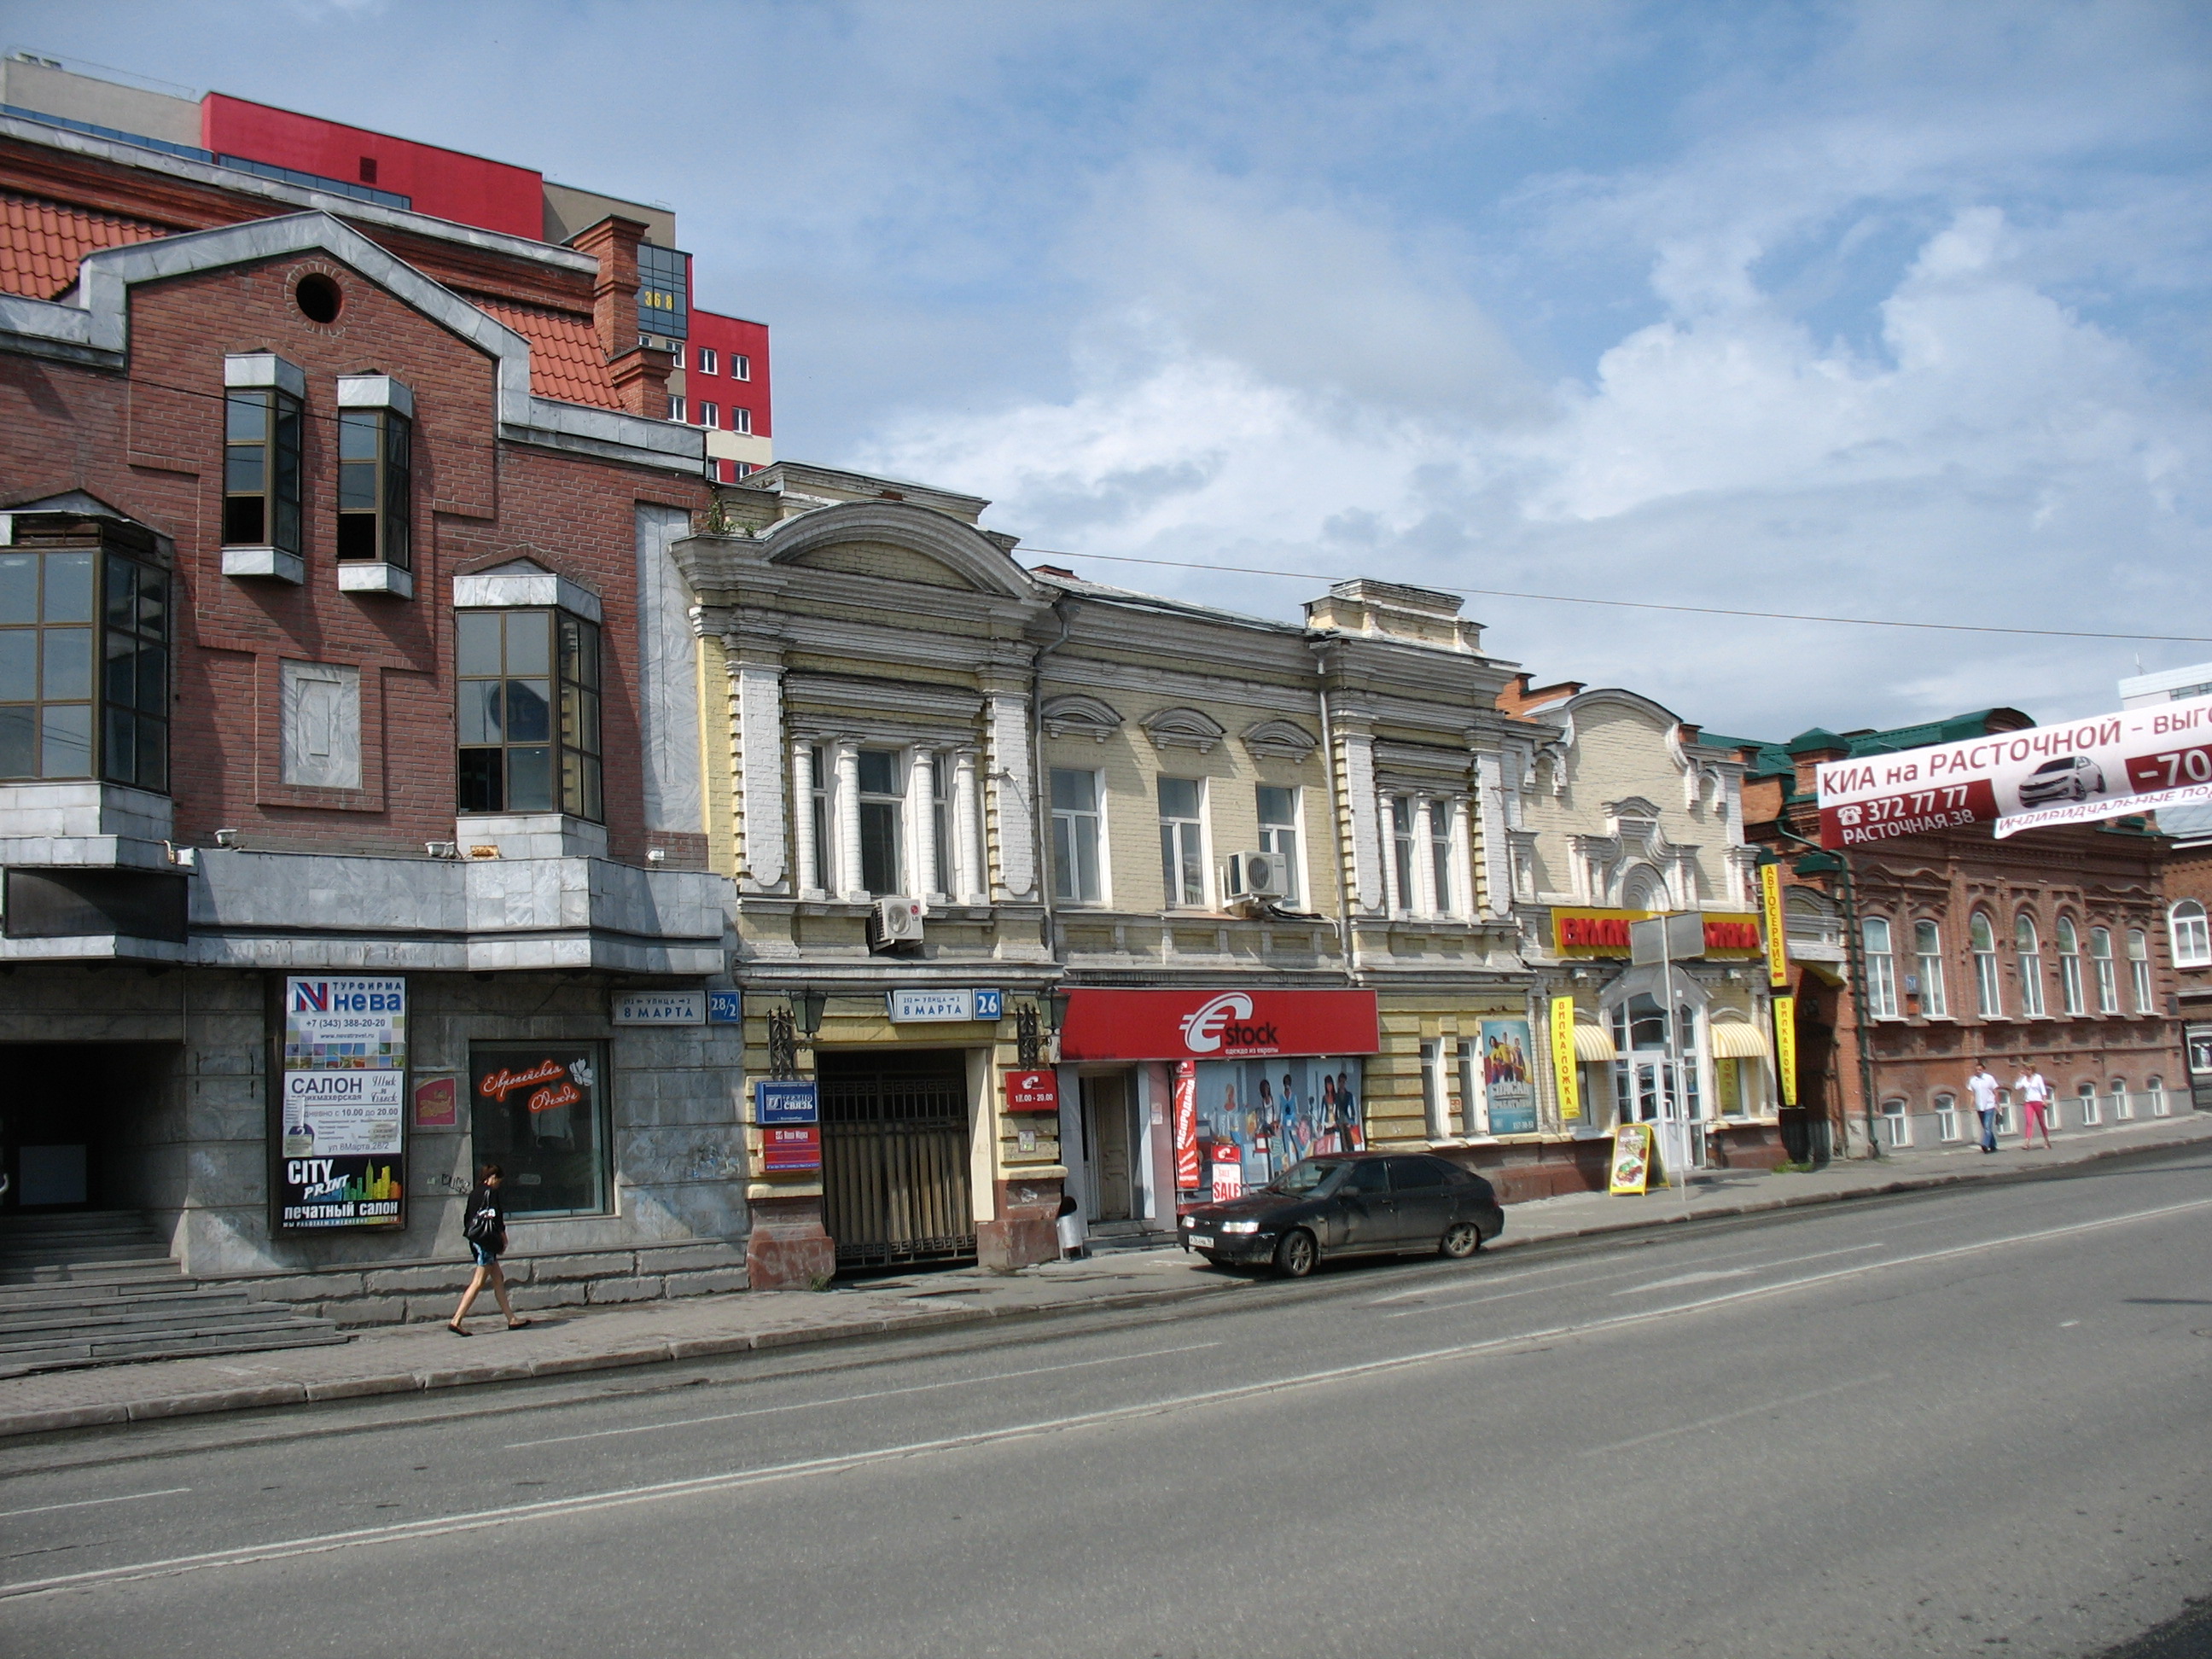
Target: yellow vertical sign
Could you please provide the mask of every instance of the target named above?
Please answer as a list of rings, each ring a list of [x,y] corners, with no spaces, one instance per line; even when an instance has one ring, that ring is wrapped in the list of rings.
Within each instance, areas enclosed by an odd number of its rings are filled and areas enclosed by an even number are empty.
[[[1576,1000],[1571,995],[1553,997],[1551,1000],[1549,1023],[1553,1064],[1562,1122],[1577,1121],[1582,1117],[1578,1068],[1574,1040]]]
[[[1758,868],[1761,917],[1765,931],[1771,988],[1785,990],[1790,983],[1785,915],[1783,902],[1779,863],[1770,863]]]
[[[1771,997],[1776,1067],[1781,1104],[1795,1107],[1797,1103],[1796,1052],[1794,996],[1778,995]]]

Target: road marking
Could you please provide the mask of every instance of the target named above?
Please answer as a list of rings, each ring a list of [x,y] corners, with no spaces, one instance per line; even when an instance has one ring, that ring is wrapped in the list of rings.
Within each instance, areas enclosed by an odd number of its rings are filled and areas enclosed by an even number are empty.
[[[86,1500],[76,1500],[0,1512],[0,1520],[12,1519],[50,1512],[147,1499],[189,1492],[192,1488],[180,1487]]]
[[[2070,1328],[2078,1326],[2081,1322],[2077,1320],[2071,1320],[2061,1322],[2059,1328]]]
[[[1431,1285],[1394,1292],[1371,1298],[1368,1305],[1381,1305],[1397,1301],[1447,1292],[1452,1286]],[[1568,1271],[1589,1265],[1582,1262],[1567,1262],[1547,1267],[1513,1269],[1511,1277],[1517,1279]]]
[[[509,1443],[504,1449],[517,1449],[697,1425],[800,1410],[808,1410],[940,1389],[969,1386],[1103,1364],[1120,1364],[1221,1346],[1220,1340],[991,1374],[988,1376],[907,1386],[823,1400],[811,1400],[783,1405],[750,1408],[653,1424],[626,1425],[611,1429]]]
[[[246,1546],[0,1585],[0,1600],[22,1598],[581,1515],[860,1468],[885,1462],[987,1446],[1256,1398],[1672,1318],[1876,1271],[2049,1241],[2075,1234],[2212,1207],[2212,1197],[2075,1224],[1722,1292],[1692,1303],[1629,1311],[1586,1322],[1504,1335],[1273,1379],[936,1439],[423,1520]]]
[[[1721,1271],[1694,1273],[1611,1293],[1620,1295],[1720,1278],[1738,1276],[1757,1271],[1885,1247],[1886,1240],[1760,1263],[1755,1266]],[[1476,1305],[1540,1292],[1552,1287],[1540,1286],[1395,1311],[1385,1317],[1395,1317]],[[1599,1283],[1607,1278],[1624,1276],[1618,1273],[1593,1274],[1590,1284]]]
[[[1781,1408],[1796,1405],[1887,1381],[1891,1374],[1884,1373],[1848,1382],[1838,1384],[1689,1423],[1675,1425],[1608,1445],[1585,1449],[1580,1455],[1589,1457],[1625,1450],[1670,1437],[1695,1432]]]

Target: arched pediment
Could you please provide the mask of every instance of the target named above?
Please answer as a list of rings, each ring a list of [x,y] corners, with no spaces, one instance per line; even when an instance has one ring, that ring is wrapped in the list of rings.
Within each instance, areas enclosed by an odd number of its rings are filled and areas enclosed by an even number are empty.
[[[907,503],[878,501],[845,503],[814,510],[780,523],[760,538],[761,550],[770,563],[841,571],[928,586],[948,587],[1011,598],[1039,599],[1044,597],[1025,571],[979,530],[933,509]]]
[[[1102,744],[1124,724],[1123,717],[1109,705],[1095,697],[1081,694],[1068,694],[1046,701],[1039,712],[1048,738],[1088,737]]]
[[[1660,817],[1660,809],[1656,804],[1644,798],[1631,796],[1620,800],[1606,803],[1602,809],[1606,817],[1617,823],[1623,819],[1653,820]]]
[[[1244,731],[1243,740],[1247,750],[1255,757],[1283,758],[1299,762],[1308,758],[1319,745],[1319,738],[1291,720],[1277,719],[1260,721]]]
[[[1143,726],[1157,748],[1185,747],[1206,754],[1225,738],[1226,728],[1199,709],[1189,708],[1176,708],[1157,712],[1142,721]]]

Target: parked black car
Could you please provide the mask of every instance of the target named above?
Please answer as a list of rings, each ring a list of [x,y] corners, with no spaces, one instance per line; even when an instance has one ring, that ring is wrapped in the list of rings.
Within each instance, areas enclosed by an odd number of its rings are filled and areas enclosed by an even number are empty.
[[[1182,1244],[1216,1264],[1271,1264],[1283,1277],[1303,1277],[1324,1258],[1366,1254],[1440,1253],[1463,1260],[1502,1231],[1504,1217],[1488,1182],[1444,1159],[1424,1154],[1365,1153],[1308,1158],[1269,1183],[1236,1198],[1195,1206],[1181,1218]]]

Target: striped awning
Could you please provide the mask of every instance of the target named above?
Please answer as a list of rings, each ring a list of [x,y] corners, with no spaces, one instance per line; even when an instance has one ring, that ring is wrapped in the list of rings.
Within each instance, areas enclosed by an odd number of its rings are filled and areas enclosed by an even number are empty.
[[[1771,1057],[1771,1048],[1764,1030],[1759,1026],[1736,1021],[1716,1021],[1709,1026],[1712,1053],[1715,1058],[1748,1058],[1768,1059]]]
[[[1579,1062],[1611,1062],[1619,1057],[1609,1033],[1601,1027],[1577,1024],[1573,1030],[1574,1051]]]

